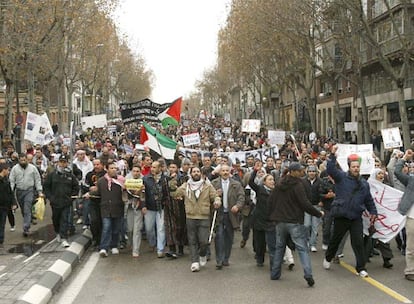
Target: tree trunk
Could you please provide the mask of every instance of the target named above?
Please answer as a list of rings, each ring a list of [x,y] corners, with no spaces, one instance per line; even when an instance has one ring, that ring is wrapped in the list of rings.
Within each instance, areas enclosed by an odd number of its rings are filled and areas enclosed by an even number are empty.
[[[368,112],[367,108],[365,95],[363,91],[363,86],[361,85],[360,84],[359,89],[361,101],[362,121],[362,127],[363,143],[367,144],[370,143],[370,136],[369,132],[370,128],[369,127],[368,116]]]
[[[27,77],[28,77],[27,81],[28,83],[28,87],[29,111],[33,113],[37,112],[36,111],[35,103],[34,84],[34,77],[32,65],[30,65],[28,71]]]
[[[7,106],[6,107],[6,121],[4,125],[5,127],[5,135],[10,135],[13,128],[13,122],[12,118],[13,110],[14,90],[14,84],[10,81],[6,81],[6,92],[5,101]]]
[[[410,148],[411,145],[410,132],[406,107],[404,90],[404,86],[398,86],[398,94],[399,106],[400,114],[402,129],[403,140],[404,148],[406,149]]]

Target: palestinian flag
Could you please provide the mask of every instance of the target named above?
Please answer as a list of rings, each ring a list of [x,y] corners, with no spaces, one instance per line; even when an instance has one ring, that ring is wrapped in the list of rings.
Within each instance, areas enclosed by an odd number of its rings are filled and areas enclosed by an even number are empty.
[[[165,128],[169,125],[173,125],[178,126],[178,125],[180,121],[181,111],[182,97],[180,97],[173,102],[170,107],[158,115],[158,119],[160,120],[163,127],[164,128]]]
[[[173,140],[166,136],[161,134],[156,130],[149,126],[147,123],[143,122],[143,125],[141,130],[140,139],[140,143],[146,146],[166,159],[174,159],[174,157],[176,150],[177,143]]]

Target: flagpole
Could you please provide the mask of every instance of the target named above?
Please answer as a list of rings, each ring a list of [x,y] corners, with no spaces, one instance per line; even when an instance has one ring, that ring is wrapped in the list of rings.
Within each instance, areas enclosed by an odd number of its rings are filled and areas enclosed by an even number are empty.
[[[159,142],[157,138],[157,134],[159,134],[158,130],[155,129],[155,136],[157,143],[160,153],[161,157],[164,158],[164,155],[163,155],[161,147]]]

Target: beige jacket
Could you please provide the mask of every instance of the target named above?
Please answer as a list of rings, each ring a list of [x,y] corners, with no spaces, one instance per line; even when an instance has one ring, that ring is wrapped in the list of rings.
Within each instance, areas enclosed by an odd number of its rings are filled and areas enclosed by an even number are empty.
[[[216,202],[221,204],[221,200],[217,193],[215,189],[210,182],[206,181],[202,187],[200,195],[198,199],[196,199],[194,192],[189,189],[187,183],[185,183],[178,188],[174,193],[172,193],[173,198],[184,198],[185,209],[186,213],[186,217],[190,219],[209,219],[211,212],[212,208],[212,204]]]

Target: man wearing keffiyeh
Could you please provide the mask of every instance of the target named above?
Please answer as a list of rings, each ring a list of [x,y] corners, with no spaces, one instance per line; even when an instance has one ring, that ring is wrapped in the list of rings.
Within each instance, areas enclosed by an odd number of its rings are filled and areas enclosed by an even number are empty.
[[[99,253],[101,257],[107,257],[109,249],[111,249],[111,253],[115,255],[119,254],[118,246],[121,223],[121,219],[124,214],[124,207],[123,196],[125,177],[117,175],[117,165],[113,163],[107,165],[107,173],[97,181],[97,191],[89,194],[93,195],[100,196],[100,202],[99,202],[102,220],[102,233],[100,245],[99,247],[100,251]]]
[[[187,232],[189,245],[191,256],[191,272],[197,272],[200,270],[200,266],[205,266],[207,262],[207,251],[209,234],[211,210],[212,205],[217,210],[221,205],[221,200],[216,190],[208,180],[203,178],[200,170],[197,166],[190,169],[190,177],[188,181],[179,187],[173,195],[176,198],[184,198],[187,222]]]

